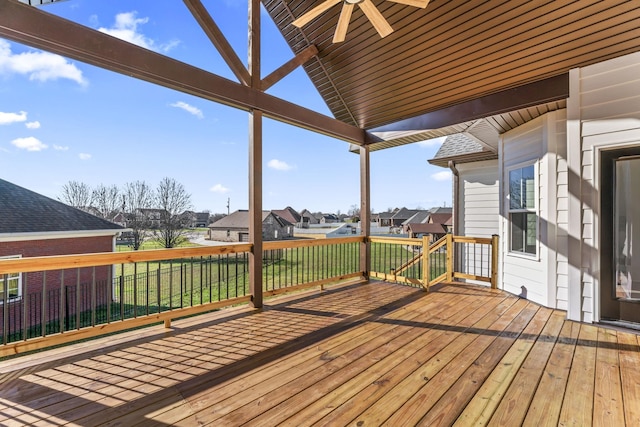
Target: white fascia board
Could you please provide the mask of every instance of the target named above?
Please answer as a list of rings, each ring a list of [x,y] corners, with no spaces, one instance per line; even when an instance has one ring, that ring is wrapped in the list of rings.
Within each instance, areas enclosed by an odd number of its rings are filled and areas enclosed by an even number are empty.
[[[127,231],[131,231],[131,229],[121,229],[119,230],[94,230],[72,231],[46,232],[34,232],[12,233],[6,233],[0,234],[0,242],[26,241],[45,240],[72,238],[97,237],[110,236],[116,236],[121,233]]]

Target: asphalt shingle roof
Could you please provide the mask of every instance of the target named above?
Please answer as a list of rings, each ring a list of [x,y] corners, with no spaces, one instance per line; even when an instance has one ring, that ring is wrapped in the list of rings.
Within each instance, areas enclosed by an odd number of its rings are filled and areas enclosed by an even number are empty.
[[[63,203],[39,194],[4,180],[0,179],[0,234],[9,233],[52,232],[106,230],[122,230],[123,227],[80,210],[69,206]]]
[[[446,167],[448,160],[454,160],[458,163],[470,162],[493,159],[497,159],[497,153],[490,151],[477,142],[462,133],[460,133],[447,136],[447,137],[433,158],[427,161],[431,164]]]

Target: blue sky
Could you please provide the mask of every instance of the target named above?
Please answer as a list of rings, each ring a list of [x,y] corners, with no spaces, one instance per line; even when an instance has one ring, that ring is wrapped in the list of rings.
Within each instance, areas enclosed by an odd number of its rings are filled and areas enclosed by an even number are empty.
[[[53,198],[59,198],[62,186],[72,180],[84,182],[95,188],[98,184],[123,186],[126,182],[143,180],[155,187],[163,177],[175,178],[191,195],[193,209],[224,213],[229,198],[232,211],[248,207],[248,113],[37,50],[0,38],[0,178]],[[263,205],[265,209],[279,209],[290,206],[298,210],[345,212],[353,205],[359,205],[359,157],[348,152],[347,143],[267,119],[264,124]],[[233,75],[182,2],[135,0],[70,0],[45,6],[44,10],[87,26],[127,40],[235,81]],[[382,211],[392,207],[427,208],[451,204],[451,178],[447,170],[429,165],[427,161],[437,150],[440,141],[430,141],[371,153],[372,209]],[[247,58],[247,0],[211,0],[203,2],[241,59]],[[330,112],[301,67],[300,68],[270,89],[268,93],[331,116]],[[263,16],[262,75],[266,75],[292,57],[292,53],[265,12]]]

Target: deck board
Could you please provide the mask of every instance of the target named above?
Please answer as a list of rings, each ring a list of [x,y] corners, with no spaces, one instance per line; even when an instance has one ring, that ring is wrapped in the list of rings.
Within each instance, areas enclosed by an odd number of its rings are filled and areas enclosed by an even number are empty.
[[[86,351],[54,350],[0,363],[0,425],[196,426],[407,425],[640,425],[640,343],[634,333],[567,321],[565,312],[548,309],[498,290],[469,285],[438,285],[428,294],[414,288],[380,282],[370,282],[267,300],[264,310],[231,309],[172,322],[172,330],[154,327],[134,332],[127,338],[97,340],[86,344]]]

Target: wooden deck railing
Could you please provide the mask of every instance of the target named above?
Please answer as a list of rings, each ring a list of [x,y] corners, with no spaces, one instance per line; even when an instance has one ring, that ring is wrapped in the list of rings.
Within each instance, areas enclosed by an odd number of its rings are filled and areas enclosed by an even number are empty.
[[[9,259],[0,260],[0,275],[3,287],[0,299],[0,357],[160,322],[169,326],[172,319],[217,309],[222,307],[250,302],[248,256],[254,246],[250,242],[220,246]],[[361,251],[365,238],[360,236],[315,240],[290,240],[263,243],[263,295],[268,296],[351,279],[371,277],[426,288],[443,280],[470,279],[491,282],[494,287],[497,265],[497,239],[477,239],[449,235],[430,246],[426,239],[387,238],[377,237],[369,238],[371,261],[369,272],[363,270]],[[15,278],[20,271],[19,291],[9,289],[10,277]]]
[[[472,280],[491,283],[492,288],[496,287],[497,280],[498,258],[498,237],[486,238],[479,238],[463,236],[456,236],[449,234],[430,245],[426,237],[410,239],[381,237],[374,237],[370,238],[372,245],[372,262],[370,276],[384,280],[421,286],[428,290],[429,286],[445,281],[453,281],[457,279]]]

